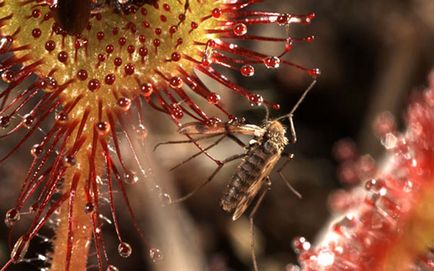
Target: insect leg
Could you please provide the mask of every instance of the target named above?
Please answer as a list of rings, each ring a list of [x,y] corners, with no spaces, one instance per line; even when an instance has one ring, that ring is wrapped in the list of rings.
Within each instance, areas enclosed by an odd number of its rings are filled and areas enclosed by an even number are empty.
[[[214,171],[206,180],[186,195],[180,198],[173,200],[172,200],[171,204],[178,203],[185,201],[210,182],[212,181],[215,176],[223,167],[226,163],[245,157],[245,153],[241,153],[243,154],[239,154],[231,156],[223,160]]]
[[[193,155],[188,158],[170,169],[169,171],[172,171],[188,162],[196,157],[212,148],[220,143],[225,137],[224,135],[223,135],[212,144],[205,148],[200,150],[200,151]]]
[[[288,115],[289,125],[290,138],[289,139],[290,143],[292,144],[296,143],[297,139],[297,138],[296,132],[293,120],[293,115],[292,113]]]
[[[163,145],[174,144],[181,144],[197,142],[202,140],[215,137],[222,134],[209,134],[211,135],[206,135],[195,138],[190,138],[186,140],[172,141],[162,142],[155,145],[153,150],[156,151],[156,149]]]
[[[246,144],[244,143],[238,138],[234,135],[230,133],[228,133],[227,136],[232,140],[239,145],[244,148],[246,147]]]
[[[282,172],[288,163],[288,162],[292,160],[294,156],[293,154],[283,154],[286,158],[285,162],[283,164],[277,171],[277,172],[290,190],[291,191],[298,197],[301,199],[302,199],[302,195],[292,186],[286,177]]]
[[[266,194],[270,189],[271,185],[271,181],[267,175],[267,180],[264,186],[265,188],[260,195],[254,207],[249,215],[250,228],[251,248],[251,254],[254,270],[255,271],[259,271],[257,263],[256,255],[255,250],[255,245],[254,224],[254,217]]]

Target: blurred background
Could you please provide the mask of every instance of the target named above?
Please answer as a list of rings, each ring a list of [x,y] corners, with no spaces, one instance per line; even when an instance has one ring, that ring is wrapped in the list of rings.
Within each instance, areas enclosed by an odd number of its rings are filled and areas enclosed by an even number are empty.
[[[434,1],[430,0],[335,0],[313,1],[288,0],[284,1],[269,0],[254,9],[302,14],[314,11],[317,16],[311,25],[294,25],[288,30],[293,37],[316,36],[314,43],[298,43],[287,57],[290,61],[311,68],[318,67],[323,71],[318,83],[297,111],[294,118],[298,139],[296,144],[288,146],[287,150],[296,155],[283,172],[304,198],[300,199],[290,192],[275,172],[271,175],[272,187],[255,215],[256,252],[260,269],[266,271],[284,270],[287,263],[297,263],[291,244],[295,236],[303,236],[313,242],[330,216],[328,204],[330,192],[350,186],[351,180],[341,168],[333,153],[336,142],[345,139],[352,139],[360,154],[369,153],[373,159],[381,159],[383,150],[372,129],[375,117],[387,110],[401,123],[403,113],[413,92],[423,90],[428,74],[434,66]],[[106,227],[107,249],[111,259],[120,270],[182,270],[237,271],[252,270],[248,212],[235,222],[220,207],[220,198],[239,162],[232,162],[224,167],[212,182],[184,203],[163,207],[159,199],[148,192],[145,185],[132,187],[129,192],[135,210],[151,244],[161,250],[162,260],[151,265],[146,247],[137,236],[119,198],[120,221],[124,237],[134,248],[133,254],[127,261],[117,256],[115,235],[111,226]],[[150,110],[147,113],[149,135],[146,148],[140,151],[147,159],[146,167],[150,178],[161,184],[162,189],[174,198],[187,193],[208,177],[217,166],[203,154],[172,172],[168,170],[198,151],[194,144],[165,145],[153,152],[155,144],[169,140],[184,140],[176,132],[176,127],[163,115]],[[245,79],[238,74],[226,73],[229,78],[271,101],[281,103],[280,112],[272,112],[272,118],[289,112],[311,80],[304,72],[288,67],[282,67],[275,72],[259,68],[254,77]],[[28,148],[24,148],[0,169],[2,180],[0,193],[2,213],[9,209],[16,196],[8,191],[18,191],[24,172],[15,165],[28,160]],[[223,94],[226,108],[234,115],[246,118],[247,122],[261,125],[265,115],[263,108],[250,106],[243,98]],[[209,152],[218,159],[223,159],[233,154],[242,153],[243,149],[229,140],[225,140]],[[282,44],[262,43],[248,44],[257,50],[271,55],[281,51]],[[286,35],[284,29],[274,26],[261,26],[251,31],[272,36]],[[0,223],[1,248],[0,257],[2,264],[8,256],[5,225]],[[39,261],[31,261],[26,265],[13,266],[10,270],[36,270]],[[209,79],[206,83],[222,93],[230,93]],[[31,251],[39,251],[38,243],[46,248],[48,244],[36,241]],[[89,270],[98,270],[91,266]]]

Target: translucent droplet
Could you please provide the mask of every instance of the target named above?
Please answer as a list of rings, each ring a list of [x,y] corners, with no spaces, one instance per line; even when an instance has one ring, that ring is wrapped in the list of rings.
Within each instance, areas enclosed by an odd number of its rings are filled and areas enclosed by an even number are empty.
[[[335,257],[334,253],[327,249],[323,249],[318,253],[317,258],[317,264],[321,267],[326,267],[331,265],[334,263]]]
[[[248,97],[250,102],[252,106],[260,106],[263,102],[264,100],[262,96],[258,94],[251,94],[253,95],[249,95],[249,97]]]
[[[74,156],[70,155],[68,155],[64,157],[64,164],[67,166],[74,166],[76,164],[76,160]]]
[[[309,250],[311,246],[310,242],[309,242],[303,237],[295,237],[293,240],[292,244],[293,248],[296,253],[301,253],[301,252]]]
[[[280,59],[278,57],[274,56],[272,56],[265,58],[263,61],[266,67],[266,68],[271,69],[276,69],[280,67]]]
[[[23,117],[23,122],[22,122],[25,127],[27,128],[31,128],[34,123],[35,119],[35,117],[30,114],[28,114]]]
[[[110,271],[119,271],[119,270],[116,266],[112,265],[108,265],[107,269],[105,270]]]
[[[172,202],[171,196],[167,193],[162,193],[160,196],[161,201],[164,206],[170,205]]]
[[[210,95],[208,97],[208,103],[213,104],[217,104],[219,103],[221,99],[220,95],[219,95],[216,93],[210,93]]]
[[[35,213],[38,209],[39,205],[38,203],[36,203],[32,204],[29,208],[29,212],[31,213]]]
[[[39,144],[35,144],[31,149],[31,155],[35,158],[39,157],[42,154],[43,150],[43,149]]]
[[[254,75],[255,74],[255,70],[253,66],[251,65],[243,65],[240,70],[241,74],[246,77],[250,77]]]
[[[44,91],[48,92],[52,92],[57,89],[58,84],[57,83],[56,79],[55,79],[52,77],[46,77],[44,81],[45,81],[46,85],[45,86]]]
[[[14,39],[10,36],[5,36],[0,38],[0,53],[2,54],[6,52],[12,44],[13,40]]]
[[[136,132],[139,138],[142,140],[146,139],[148,135],[148,131],[146,127],[143,125],[139,125],[139,126],[136,130]]]
[[[9,210],[6,212],[4,223],[5,221],[6,226],[11,227],[17,222],[20,220],[20,212],[15,208],[13,208]]]
[[[124,179],[125,183],[130,184],[134,184],[138,182],[139,180],[139,179],[134,172],[130,171],[128,171],[124,173]]]
[[[110,124],[108,122],[104,121],[100,122],[99,121],[96,125],[97,130],[99,135],[101,136],[105,136],[106,135],[110,132],[111,128]]]
[[[365,189],[368,191],[377,192],[384,188],[384,182],[382,180],[376,179],[369,179],[365,184]]]
[[[118,252],[120,256],[124,258],[128,258],[132,253],[132,249],[130,245],[129,244],[125,242],[121,242],[118,246]]]
[[[170,83],[169,81],[171,87],[175,89],[178,89],[182,87],[184,82],[183,83],[183,79],[181,77],[175,76],[170,79]]]
[[[242,23],[239,23],[235,25],[233,31],[234,35],[239,37],[240,36],[245,36],[243,35],[247,34],[247,27],[246,25]]]
[[[117,100],[117,102],[118,106],[124,111],[128,111],[130,109],[131,105],[131,100],[129,98],[125,97],[122,97]]]
[[[312,69],[308,70],[308,74],[313,77],[315,78],[321,75],[321,73],[320,69],[316,68],[317,69]]]
[[[86,203],[86,204],[84,208],[85,213],[89,214],[93,212],[95,208],[94,209],[94,204],[90,202]]]
[[[69,118],[68,119],[68,114],[64,112],[58,112],[60,113],[56,114],[55,118],[57,122],[61,124],[65,124],[68,120]]]
[[[0,116],[0,127],[3,128],[7,128],[9,126],[10,122],[10,117],[8,116]]]
[[[219,118],[215,117],[211,117],[209,118],[205,121],[205,124],[210,127],[212,127],[216,126],[220,123],[222,122]]]
[[[157,248],[151,248],[149,251],[149,255],[152,261],[155,263],[162,260],[163,258],[163,257],[159,249]]]
[[[24,235],[20,237],[15,244],[11,252],[11,258],[14,263],[15,263],[19,262],[24,259],[24,258],[27,253],[29,245],[29,239],[28,235]]]

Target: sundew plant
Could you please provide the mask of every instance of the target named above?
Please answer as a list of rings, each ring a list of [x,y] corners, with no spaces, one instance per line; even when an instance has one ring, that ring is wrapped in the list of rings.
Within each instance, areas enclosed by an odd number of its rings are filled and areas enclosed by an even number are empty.
[[[297,42],[312,42],[313,36],[298,39],[288,36],[277,37],[253,35],[250,29],[270,23],[287,29],[294,24],[309,24],[314,17],[313,13],[297,15],[255,9],[256,4],[262,0],[164,0],[0,0],[0,52],[2,56],[0,66],[1,77],[6,86],[0,92],[0,138],[18,137],[16,146],[1,145],[0,163],[4,164],[23,145],[32,141],[33,147],[28,151],[31,162],[15,203],[1,203],[11,205],[3,219],[12,233],[17,224],[23,222],[22,213],[30,213],[31,219],[24,232],[11,234],[11,248],[10,257],[1,270],[8,270],[25,259],[29,248],[43,226],[48,224],[53,227],[52,248],[44,265],[48,270],[86,270],[91,248],[95,250],[98,270],[119,270],[110,261],[106,251],[102,229],[102,197],[109,202],[109,215],[115,229],[120,257],[129,258],[134,248],[123,239],[116,211],[116,205],[123,204],[130,216],[139,237],[146,239],[137,222],[126,191],[126,186],[133,185],[145,176],[139,161],[133,167],[124,161],[125,153],[135,153],[135,139],[145,140],[148,132],[144,124],[146,117],[142,112],[145,107],[153,108],[156,114],[165,114],[168,120],[179,126],[191,119],[210,126],[237,118],[226,110],[220,98],[226,95],[241,95],[247,104],[264,105],[277,110],[280,106],[226,78],[225,71],[237,72],[246,77],[254,76],[257,70],[289,66],[312,77],[319,76],[319,70],[301,66],[288,61],[286,56]],[[271,55],[250,49],[242,41],[261,43],[273,42],[281,45],[281,54]],[[200,80],[198,73],[218,82],[222,89],[211,89]],[[220,117],[209,115],[209,107],[216,107],[221,113]],[[149,246],[151,258],[159,258],[159,250]],[[124,200],[115,202],[113,194],[116,189]],[[121,149],[121,140],[129,141],[129,149]],[[33,142],[42,129],[44,134],[42,141]],[[200,99],[206,100],[208,105],[202,108],[197,104]]]

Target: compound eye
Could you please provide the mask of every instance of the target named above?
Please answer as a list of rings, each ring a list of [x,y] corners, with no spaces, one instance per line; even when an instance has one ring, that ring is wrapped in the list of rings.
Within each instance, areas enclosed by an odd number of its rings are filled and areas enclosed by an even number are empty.
[[[273,144],[268,141],[266,141],[263,146],[264,146],[264,148],[265,152],[270,153],[275,153],[276,149]]]
[[[52,7],[52,14],[56,22],[63,30],[69,34],[79,34],[85,29],[88,24],[90,18],[91,12],[91,0],[58,0],[56,5]]]

